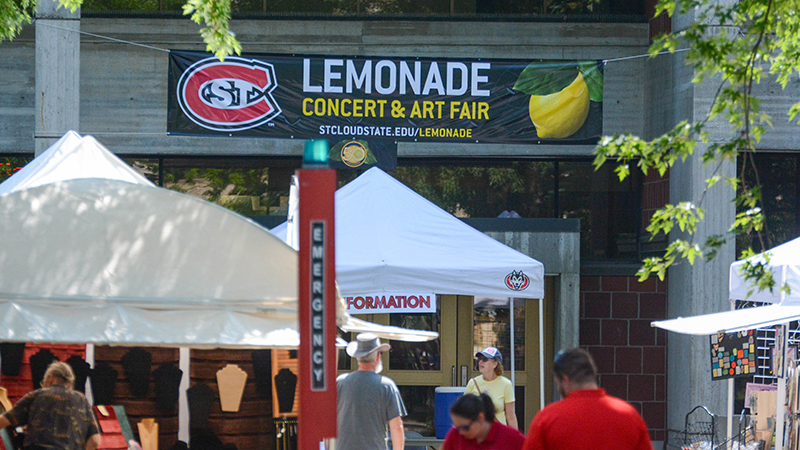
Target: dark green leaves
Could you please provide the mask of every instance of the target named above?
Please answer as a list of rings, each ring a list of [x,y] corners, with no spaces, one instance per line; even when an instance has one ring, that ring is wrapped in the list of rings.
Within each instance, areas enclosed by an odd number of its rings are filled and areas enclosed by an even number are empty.
[[[582,74],[588,88],[591,101],[603,102],[603,75],[596,61],[565,64],[561,62],[553,62],[543,61],[531,63],[523,70],[515,84],[514,89],[528,95],[548,95],[559,92],[575,81],[578,74]]]

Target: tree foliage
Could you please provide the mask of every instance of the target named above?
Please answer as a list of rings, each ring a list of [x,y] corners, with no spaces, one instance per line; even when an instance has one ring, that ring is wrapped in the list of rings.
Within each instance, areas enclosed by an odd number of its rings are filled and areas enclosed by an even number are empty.
[[[740,0],[731,2],[708,0],[659,0],[655,14],[694,14],[694,20],[687,29],[659,36],[649,50],[652,57],[665,51],[673,52],[682,47],[686,49],[686,61],[694,70],[693,83],[717,83],[716,95],[705,118],[694,122],[684,121],[650,142],[629,134],[604,137],[595,150],[595,166],[599,167],[609,160],[617,162],[616,172],[620,179],[628,177],[633,163],[644,173],[655,170],[662,175],[679,160],[700,156],[703,163],[713,169],[700,198],[674,205],[669,204],[655,213],[647,229],[651,236],[669,232],[677,227],[689,237],[672,241],[662,256],[645,259],[638,273],[642,281],[654,273],[663,279],[668,267],[682,261],[692,263],[698,258],[711,259],[725,242],[733,236],[747,234],[754,235],[765,249],[762,232],[765,226],[759,180],[745,178],[745,172],[754,173],[753,154],[762,136],[772,124],[770,117],[760,111],[760,101],[753,88],[764,80],[777,81],[783,88],[797,79],[800,65],[800,0]],[[702,242],[696,242],[695,233],[704,213],[703,204],[706,192],[713,187],[735,189],[738,214],[726,233],[708,237]],[[762,267],[749,267],[745,274],[759,290],[775,288],[771,273]],[[713,119],[726,121],[732,131],[723,139],[716,135],[713,143],[709,139],[708,122]],[[734,176],[725,176],[721,170],[725,162],[735,162],[737,157],[743,158],[742,171]],[[800,107],[800,101],[786,111],[790,121],[796,120]],[[754,254],[752,247],[741,253],[743,258]],[[701,155],[694,154],[696,148],[703,148]]]
[[[8,157],[0,159],[0,182],[4,181],[19,170],[26,164],[29,162],[29,159],[20,157]]]
[[[231,15],[231,0],[186,0],[183,10],[184,14],[191,16],[191,20],[203,26],[198,30],[206,45],[206,50],[213,53],[221,60],[228,56],[241,53],[241,46],[234,34],[229,28],[229,22]],[[37,4],[37,0],[0,0],[0,41],[11,40],[20,33],[23,26],[31,23]],[[58,1],[60,7],[66,8],[73,12],[81,6],[83,0],[40,0],[44,1]]]

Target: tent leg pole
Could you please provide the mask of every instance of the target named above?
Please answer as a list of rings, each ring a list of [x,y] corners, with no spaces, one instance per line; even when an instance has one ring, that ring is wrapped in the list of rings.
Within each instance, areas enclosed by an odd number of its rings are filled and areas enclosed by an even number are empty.
[[[85,359],[91,368],[95,367],[95,344],[87,344],[85,349],[86,355]],[[94,405],[93,393],[91,383],[91,377],[87,377],[85,388],[85,395],[88,401],[92,405]]]
[[[787,322],[779,325],[780,329],[776,330],[776,352],[779,352],[779,364],[777,364],[778,385],[777,390],[777,403],[775,423],[775,450],[783,450],[784,432],[786,405],[786,383],[787,365],[788,347],[789,331]]]
[[[540,410],[545,408],[545,384],[544,341],[544,299],[539,299],[539,353],[540,381]]]
[[[516,385],[515,380],[515,339],[514,304],[514,299],[509,297],[510,323],[510,344],[511,360],[510,358],[511,363],[510,367],[511,375],[512,388],[515,388]]]
[[[775,433],[775,443],[774,450],[783,450],[785,414],[786,388],[786,377],[782,377],[778,379],[778,400],[775,424],[776,428]]]
[[[178,435],[178,439],[189,444],[190,437],[189,428],[189,413],[187,391],[189,387],[190,371],[190,349],[187,347],[179,347],[179,365],[183,375],[180,382],[179,389],[179,405],[178,420],[179,424]]]
[[[728,442],[732,442],[731,440],[733,437],[733,428],[734,406],[734,379],[729,377],[728,382],[728,388],[727,411],[727,436]]]

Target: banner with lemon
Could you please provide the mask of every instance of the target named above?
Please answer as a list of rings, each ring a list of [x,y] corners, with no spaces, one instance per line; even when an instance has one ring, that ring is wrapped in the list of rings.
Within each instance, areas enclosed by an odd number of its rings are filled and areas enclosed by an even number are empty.
[[[327,139],[332,145],[331,160],[345,168],[375,165],[390,167],[396,163],[397,142],[466,143],[473,144],[595,144],[602,134],[603,73],[600,61],[529,60],[458,58],[440,58],[274,54],[245,54],[220,61],[212,55],[196,52],[170,51],[168,117],[168,134],[293,139]]]
[[[530,96],[528,112],[538,137],[544,139],[561,139],[575,136],[588,122],[591,104],[595,104],[598,110],[603,100],[603,76],[600,63],[594,62],[565,63],[561,62],[539,62],[531,64],[522,71],[513,89]],[[603,132],[595,125],[587,132],[591,135]]]

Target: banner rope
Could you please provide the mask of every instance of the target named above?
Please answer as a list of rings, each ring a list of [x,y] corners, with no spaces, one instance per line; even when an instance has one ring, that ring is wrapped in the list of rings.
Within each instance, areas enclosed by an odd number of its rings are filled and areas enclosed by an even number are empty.
[[[89,36],[125,44],[137,46],[150,49],[169,53],[171,50],[162,48],[134,42],[110,37],[87,32],[79,30],[73,30],[42,22],[41,25],[65,31],[75,32]],[[652,56],[649,54],[641,54],[639,55],[635,55],[617,58],[603,59],[600,61],[604,64],[611,62],[616,62],[642,58]],[[659,55],[688,51],[690,49],[677,49],[674,51],[663,51],[656,54]],[[33,22],[38,22],[35,18]]]
[[[641,54],[643,55],[638,55],[602,60],[603,64],[610,62],[615,62],[633,59],[652,56],[649,54]],[[676,53],[681,52],[687,51],[690,49],[686,48],[687,49],[677,49],[673,51],[663,51],[656,54],[657,55]]]
[[[100,35],[79,30],[74,30],[70,29],[39,21],[39,25],[57,29],[65,31],[75,32],[102,39],[104,39],[120,43],[132,45],[165,52],[169,53],[169,50],[144,44],[114,38]],[[37,20],[32,21],[37,23]]]

